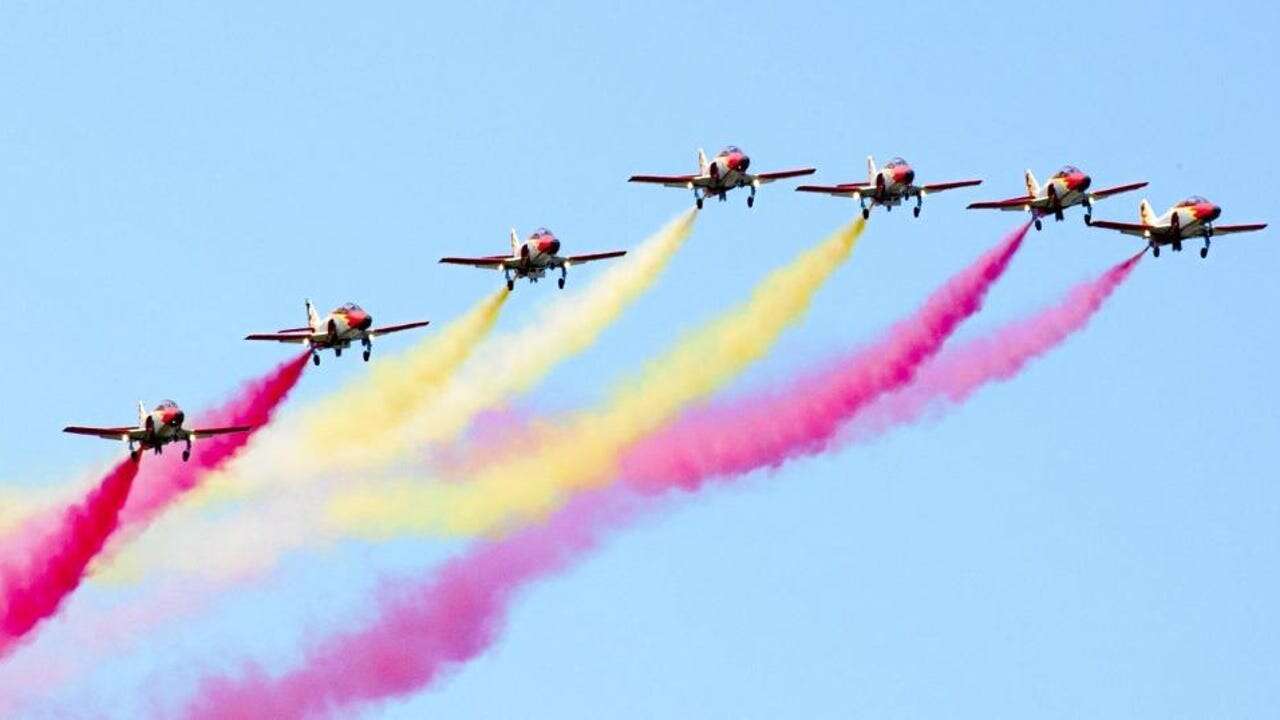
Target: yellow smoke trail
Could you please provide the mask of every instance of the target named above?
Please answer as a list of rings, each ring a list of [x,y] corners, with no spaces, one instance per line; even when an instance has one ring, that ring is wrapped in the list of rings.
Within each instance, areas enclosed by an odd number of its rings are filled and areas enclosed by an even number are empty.
[[[605,483],[613,477],[615,460],[625,446],[672,419],[682,407],[711,394],[767,352],[785,329],[802,317],[816,292],[850,254],[866,223],[858,219],[762,280],[748,301],[690,334],[616,391],[601,410],[582,413],[564,423],[533,452],[494,463],[465,484],[429,484],[402,481],[371,491],[355,491],[337,497],[330,510],[335,520],[350,531],[376,537],[402,532],[434,532],[469,535],[495,531],[512,522],[542,516],[554,509],[569,491]]]
[[[358,383],[292,421],[284,418],[258,438],[254,447],[225,471],[205,483],[222,498],[289,484],[274,497],[237,513],[210,520],[197,518],[188,512],[171,513],[150,529],[148,541],[134,544],[100,573],[103,579],[125,582],[137,579],[145,568],[160,568],[235,576],[255,567],[269,567],[280,554],[299,546],[333,540],[333,530],[324,513],[334,486],[348,481],[353,469],[385,466],[428,442],[454,439],[480,413],[499,405],[536,384],[560,362],[586,349],[658,278],[691,233],[697,213],[691,209],[681,214],[604,272],[598,274],[581,293],[558,297],[523,330],[494,339],[461,370],[438,373],[447,381],[431,388],[418,388],[413,412],[399,417],[402,430],[387,422],[385,401],[400,402],[392,397],[399,381],[385,383],[382,401],[367,398],[367,384]],[[190,527],[203,526],[205,536],[254,538],[253,554],[223,552],[224,543],[186,543]],[[360,440],[342,439],[343,432],[362,433]],[[184,543],[183,553],[170,552],[175,543]],[[200,506],[196,501],[178,511]],[[311,431],[299,434],[298,425]],[[342,425],[325,426],[331,420]]]
[[[456,438],[479,413],[507,402],[512,396],[527,391],[546,376],[558,363],[590,346],[630,303],[651,286],[692,231],[696,210],[690,209],[668,224],[620,263],[598,278],[586,292],[562,300],[549,306],[541,319],[532,323],[519,333],[501,339],[496,348],[470,365],[405,428],[403,441],[413,447],[421,447],[424,442],[442,442]]]

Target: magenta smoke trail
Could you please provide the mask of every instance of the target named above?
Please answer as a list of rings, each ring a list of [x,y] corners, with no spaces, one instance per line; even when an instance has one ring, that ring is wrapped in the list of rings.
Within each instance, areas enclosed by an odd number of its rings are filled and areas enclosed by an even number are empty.
[[[0,569],[0,657],[5,655],[42,620],[54,614],[64,599],[79,586],[91,561],[100,553],[108,539],[119,525],[121,509],[126,502],[138,471],[139,463],[126,459],[118,465],[79,503],[67,508],[51,522],[31,526],[47,529],[39,537],[24,539],[25,557],[7,559],[4,567]]]
[[[417,692],[488,649],[497,638],[516,591],[537,580],[552,575],[594,549],[602,532],[626,523],[635,510],[629,498],[620,493],[604,491],[579,495],[543,525],[527,528],[500,540],[480,543],[442,567],[430,580],[419,584],[401,584],[383,591],[374,620],[362,628],[335,635],[312,647],[296,669],[274,678],[255,666],[246,666],[239,676],[205,679],[184,714],[202,720],[268,718],[278,719],[346,716],[345,708]]]
[[[312,647],[298,667],[282,675],[271,676],[255,666],[248,666],[237,676],[205,679],[187,710],[188,717],[211,720],[265,717],[292,718],[334,716],[354,706],[402,696],[430,687],[448,673],[487,650],[497,638],[511,601],[521,588],[556,573],[591,552],[605,534],[622,528],[653,501],[639,503],[626,484],[577,496],[544,525],[527,528],[500,540],[481,543],[444,566],[430,581],[417,586],[401,585],[383,595],[374,620],[361,628],[333,636]],[[1041,349],[1023,353],[1026,359],[1046,350],[1082,326],[1137,263],[1139,255],[1112,269],[1098,279],[1077,287],[1057,306],[994,334],[992,338],[1039,338],[1021,347]],[[999,370],[990,376],[1016,372],[1026,360],[991,365]],[[806,436],[796,437],[798,447],[815,447]],[[772,461],[763,453],[757,457],[765,466]],[[695,489],[703,484],[696,482],[685,486]],[[652,492],[656,485],[642,485]]]
[[[677,486],[692,490],[710,478],[735,475],[763,467],[774,467],[797,455],[821,453],[847,420],[879,396],[910,384],[918,368],[938,351],[960,324],[980,310],[986,294],[1007,268],[1030,226],[1028,222],[933,293],[916,313],[889,330],[881,340],[775,392],[759,394],[694,411],[630,448],[620,462],[622,479],[632,488],[644,492],[658,492]]]
[[[182,462],[171,453],[168,462],[156,462],[139,478],[139,490],[122,512],[122,523],[131,526],[145,525],[178,497],[193,488],[212,470],[218,469],[244,447],[255,433],[270,420],[275,411],[295,386],[307,364],[309,353],[304,353],[278,366],[265,376],[247,383],[237,395],[221,407],[203,414],[194,426],[254,425],[255,429],[249,432],[216,436],[196,442],[189,462]]]
[[[855,442],[881,434],[893,426],[914,422],[943,403],[961,404],[983,385],[1010,379],[1019,373],[1028,362],[1046,353],[1086,326],[1110,295],[1126,280],[1145,252],[1145,250],[1108,270],[1100,276],[1075,286],[1060,302],[1035,314],[945,352],[923,367],[910,386],[881,399],[867,408],[841,434],[842,441]]]

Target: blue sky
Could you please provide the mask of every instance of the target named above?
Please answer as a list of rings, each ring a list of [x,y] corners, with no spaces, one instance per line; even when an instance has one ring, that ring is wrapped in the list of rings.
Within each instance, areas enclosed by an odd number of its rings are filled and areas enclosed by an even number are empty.
[[[737,389],[756,387],[875,334],[1007,230],[1016,216],[962,210],[967,201],[1017,195],[1025,167],[1042,176],[1073,162],[1103,185],[1146,179],[1156,208],[1199,193],[1224,205],[1223,222],[1276,221],[1277,155],[1275,4],[1087,3],[1063,7],[994,3],[981,12],[950,4],[711,5],[430,7],[416,3],[344,8],[307,3],[59,4],[12,2],[0,6],[0,296],[11,324],[2,367],[10,385],[0,433],[0,481],[12,485],[61,484],[119,449],[57,433],[62,424],[127,422],[137,398],[201,407],[284,356],[280,348],[240,342],[245,332],[298,324],[303,296],[327,307],[355,299],[383,319],[451,318],[496,284],[494,275],[436,265],[439,255],[502,251],[507,228],[552,227],[571,251],[633,245],[689,204],[687,193],[625,184],[629,173],[688,171],[698,147],[743,146],[758,169],[816,164],[819,182],[861,178],[866,154],[906,156],[922,180],[985,177],[983,187],[930,197],[921,218],[880,214],[810,315]],[[948,418],[695,498],[617,538],[586,564],[523,595],[497,648],[433,691],[370,712],[371,717],[1260,717],[1280,704],[1280,582],[1277,375],[1280,246],[1272,230],[1220,240],[1205,263],[1192,252],[1148,259],[1087,331],[1009,384],[987,390]],[[92,703],[122,716],[183,693],[198,670],[246,655],[284,662],[308,633],[356,617],[379,573],[424,568],[457,548],[398,542],[294,559],[271,580],[64,689],[35,715]],[[756,278],[852,216],[851,203],[796,194],[785,183],[765,188],[751,212],[740,195],[708,208],[672,270],[594,348],[563,366],[521,404],[537,410],[586,404],[685,329],[741,298]],[[1025,312],[1138,249],[1132,239],[1085,228],[1077,215],[1032,237],[969,332]],[[349,357],[305,376],[296,401],[321,396],[364,369]],[[517,328],[555,286],[520,286],[501,323]],[[1100,202],[1097,217],[1133,219],[1139,194]],[[91,596],[67,611],[91,611]]]

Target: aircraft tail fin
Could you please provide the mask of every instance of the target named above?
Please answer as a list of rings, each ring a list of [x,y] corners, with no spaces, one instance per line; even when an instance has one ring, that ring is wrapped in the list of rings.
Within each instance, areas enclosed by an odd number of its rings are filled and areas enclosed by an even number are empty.
[[[144,402],[140,400],[137,402],[138,418],[138,426],[142,428],[145,424],[145,419],[147,415]]]
[[[1027,194],[1031,197],[1038,197],[1040,190],[1040,186],[1035,177],[1030,169],[1025,170],[1025,181]]]
[[[510,237],[511,257],[519,257],[519,239],[515,228],[510,228]]]
[[[873,155],[868,155],[867,158],[868,180],[869,184],[874,185],[875,183],[875,178],[877,174],[877,169]]]
[[[1141,223],[1145,225],[1154,225],[1156,218],[1155,214],[1148,200],[1144,198],[1140,201],[1139,208],[1139,218]]]
[[[699,168],[699,174],[703,175],[707,174],[709,168],[709,164],[705,153],[703,149],[699,148],[697,152]]]
[[[308,326],[314,331],[320,325],[320,319],[313,305],[309,299],[305,299],[305,304],[308,320]]]

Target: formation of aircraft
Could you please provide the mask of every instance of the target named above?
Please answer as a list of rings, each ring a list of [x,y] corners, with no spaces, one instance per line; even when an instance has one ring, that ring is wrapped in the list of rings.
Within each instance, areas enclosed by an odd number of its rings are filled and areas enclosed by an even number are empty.
[[[1064,209],[1081,204],[1085,209],[1084,219],[1086,224],[1091,223],[1093,202],[1110,196],[1143,188],[1148,182],[1136,182],[1089,192],[1091,177],[1076,167],[1067,164],[1051,176],[1044,186],[1040,186],[1029,168],[1025,173],[1026,195],[1001,200],[970,203],[968,209],[994,209],[1006,211],[1033,212],[1036,230],[1043,228],[1041,218],[1052,214],[1057,222],[1064,220]]]
[[[1146,199],[1139,202],[1139,223],[1092,220],[1093,202],[1148,186],[1145,180],[1091,191],[1092,178],[1074,166],[1063,166],[1042,187],[1029,169],[1025,174],[1026,194],[1001,200],[970,203],[968,209],[991,209],[1031,213],[1036,230],[1042,229],[1042,218],[1051,215],[1060,222],[1067,207],[1084,206],[1084,222],[1091,226],[1145,238],[1155,257],[1165,245],[1178,252],[1187,238],[1202,237],[1201,258],[1207,257],[1212,236],[1263,230],[1267,224],[1214,225],[1222,211],[1221,207],[1199,196],[1190,197],[1157,216]],[[363,360],[370,360],[373,337],[426,326],[430,321],[418,321],[375,328],[370,314],[351,302],[321,317],[307,300],[307,326],[249,335],[244,339],[308,345],[313,363],[320,365],[320,351],[331,348],[337,357],[355,341],[363,346]],[[914,168],[899,156],[879,168],[871,156],[867,157],[868,180],[834,185],[801,185],[795,190],[856,199],[865,220],[876,205],[888,211],[914,198],[913,216],[919,216],[925,195],[982,184],[978,178],[916,185]],[[753,207],[757,189],[768,182],[814,174],[816,168],[808,167],[753,174],[748,172],[751,160],[740,148],[729,145],[710,160],[698,150],[698,173],[682,175],[632,175],[629,181],[693,190],[696,207],[702,209],[706,198],[715,196],[723,202],[731,189],[749,187],[748,207]],[[564,288],[569,266],[623,256],[624,250],[560,256],[561,242],[551,231],[540,227],[521,244],[514,228],[510,233],[511,255],[441,258],[440,263],[471,266],[502,271],[509,291],[521,277],[535,284],[550,270],[559,270],[558,287]],[[67,426],[64,432],[124,441],[135,461],[146,448],[161,454],[163,446],[173,442],[186,442],[182,460],[189,460],[192,444],[197,437],[251,431],[251,426],[184,429],[185,414],[173,401],[166,401],[148,413],[140,402],[137,427],[101,427]]]
[[[192,447],[197,437],[248,432],[254,428],[249,425],[192,429],[184,429],[185,414],[179,406],[171,400],[166,400],[147,413],[143,402],[138,402],[138,425],[134,427],[127,426],[111,427],[66,426],[63,431],[67,433],[92,436],[110,440],[124,441],[132,459],[138,460],[144,450],[151,449],[157,454],[161,454],[165,445],[175,442],[185,442],[182,458],[184,462],[189,460]]]
[[[694,191],[696,208],[703,209],[705,198],[714,196],[725,202],[727,192],[735,188],[750,187],[750,194],[747,199],[747,207],[753,207],[757,189],[762,185],[778,180],[814,174],[817,169],[810,167],[752,174],[748,172],[751,160],[742,150],[735,146],[727,146],[709,162],[703,150],[698,150],[698,173],[685,175],[632,175],[628,182],[655,184]]]
[[[560,257],[561,242],[549,229],[542,227],[534,231],[525,242],[520,243],[515,228],[510,231],[511,254],[507,256],[499,255],[475,257],[442,257],[439,263],[469,266],[503,271],[508,290],[514,290],[515,280],[523,278],[535,283],[544,277],[548,269],[559,269],[558,287],[564,289],[569,266],[624,256],[626,251],[618,250]]]
[[[915,171],[902,157],[895,157],[881,168],[877,168],[873,156],[867,156],[868,179],[864,182],[845,183],[831,186],[815,185],[804,185],[797,187],[797,191],[819,193],[840,197],[850,197],[858,202],[864,219],[869,218],[872,207],[879,205],[890,211],[905,200],[914,198],[916,202],[912,216],[919,217],[925,195],[953,189],[979,185],[983,181],[974,179],[914,185]]]
[[[1174,205],[1158,217],[1145,198],[1139,204],[1139,223],[1130,223],[1099,220],[1091,222],[1092,227],[1114,230],[1146,239],[1154,256],[1159,257],[1161,245],[1170,245],[1175,252],[1181,252],[1183,239],[1203,237],[1203,245],[1200,251],[1201,258],[1207,258],[1212,236],[1258,231],[1267,227],[1266,223],[1256,223],[1233,225],[1213,225],[1214,221],[1221,215],[1221,207],[1200,196],[1192,196]]]
[[[367,362],[371,357],[373,337],[426,326],[430,321],[418,321],[376,328],[372,327],[373,319],[369,313],[355,303],[348,303],[332,310],[325,318],[321,319],[310,301],[306,299],[305,304],[308,322],[307,326],[280,330],[273,333],[257,333],[246,336],[246,340],[301,344],[309,345],[313,364],[320,365],[320,350],[332,349],[336,357],[341,357],[342,351],[358,340],[363,346],[363,359]]]

